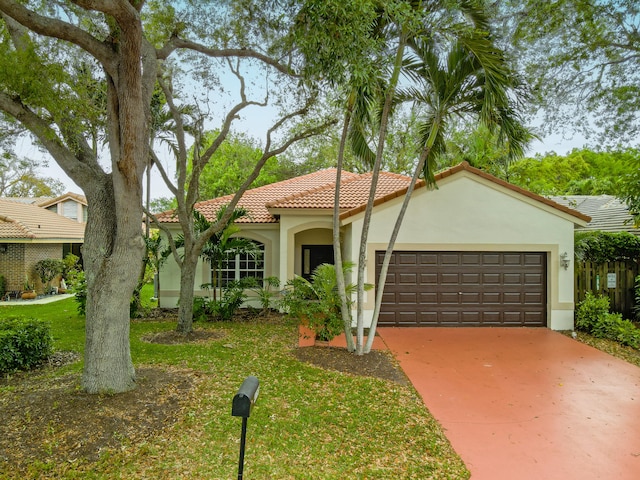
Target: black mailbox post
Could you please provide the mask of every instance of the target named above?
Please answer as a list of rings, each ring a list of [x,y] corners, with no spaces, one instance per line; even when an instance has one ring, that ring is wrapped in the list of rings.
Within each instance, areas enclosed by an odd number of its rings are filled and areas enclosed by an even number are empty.
[[[237,393],[234,397],[232,403],[232,416],[242,417],[242,426],[239,461],[238,474],[238,480],[243,480],[243,469],[246,438],[247,420],[250,415],[252,408],[258,397],[259,391],[259,380],[253,376],[248,376],[243,382]]]

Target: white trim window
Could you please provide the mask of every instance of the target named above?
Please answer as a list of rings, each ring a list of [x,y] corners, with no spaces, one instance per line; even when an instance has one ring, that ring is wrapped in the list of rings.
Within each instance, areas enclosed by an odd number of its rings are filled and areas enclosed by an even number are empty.
[[[261,286],[264,276],[264,243],[253,241],[255,246],[255,250],[249,253],[238,253],[230,252],[226,254],[226,258],[222,263],[222,267],[220,273],[220,287],[224,287],[233,281],[238,281],[244,278],[251,277],[255,278]]]

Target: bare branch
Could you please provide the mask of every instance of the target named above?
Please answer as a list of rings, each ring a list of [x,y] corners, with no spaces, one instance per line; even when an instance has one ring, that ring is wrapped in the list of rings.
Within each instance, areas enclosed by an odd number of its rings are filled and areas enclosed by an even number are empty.
[[[160,59],[166,59],[175,49],[186,49],[199,52],[213,58],[228,58],[232,57],[243,58],[253,58],[275,68],[279,71],[287,75],[296,76],[295,72],[292,71],[289,66],[282,64],[276,60],[266,55],[251,49],[246,48],[234,49],[220,49],[210,48],[192,41],[179,38],[180,37],[174,36],[162,48],[157,51],[157,57]]]

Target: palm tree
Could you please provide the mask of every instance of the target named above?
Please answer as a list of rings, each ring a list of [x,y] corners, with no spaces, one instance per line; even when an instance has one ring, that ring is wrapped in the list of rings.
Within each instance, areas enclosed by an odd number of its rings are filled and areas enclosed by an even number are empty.
[[[419,87],[408,88],[401,92],[396,101],[417,101],[427,109],[421,127],[421,153],[389,241],[377,285],[375,306],[371,325],[364,352],[369,352],[373,344],[389,262],[412,192],[419,177],[423,176],[430,186],[434,183],[434,171],[437,157],[443,153],[446,147],[444,136],[448,122],[453,116],[472,117],[492,131],[498,131],[498,139],[508,144],[508,155],[512,157],[522,156],[528,139],[513,104],[518,83],[516,76],[509,68],[503,54],[494,44],[486,30],[476,30],[452,43],[445,55],[441,54],[444,47],[434,40],[413,39],[410,46],[417,59],[405,67],[419,83]],[[482,25],[487,25],[478,11],[475,19]]]

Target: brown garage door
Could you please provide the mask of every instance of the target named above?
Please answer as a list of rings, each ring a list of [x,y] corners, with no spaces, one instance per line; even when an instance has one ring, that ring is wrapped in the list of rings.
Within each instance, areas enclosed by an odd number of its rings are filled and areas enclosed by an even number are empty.
[[[379,321],[381,326],[546,326],[546,254],[538,252],[442,252],[396,251],[392,257],[387,277]],[[385,252],[378,251],[376,255],[376,278],[378,277]]]

